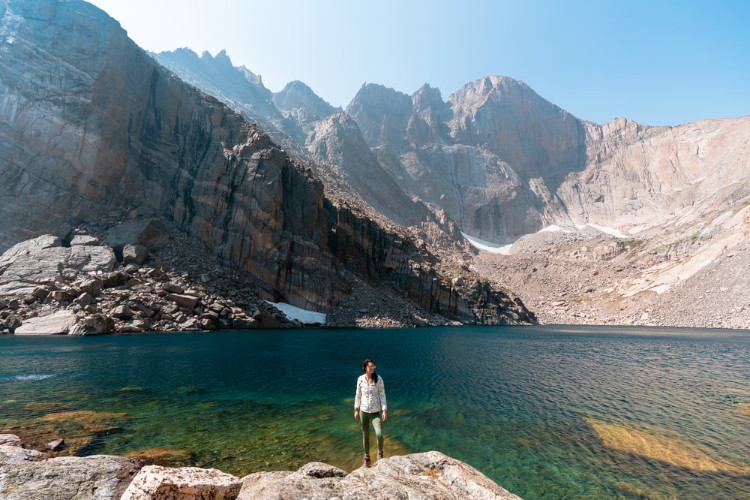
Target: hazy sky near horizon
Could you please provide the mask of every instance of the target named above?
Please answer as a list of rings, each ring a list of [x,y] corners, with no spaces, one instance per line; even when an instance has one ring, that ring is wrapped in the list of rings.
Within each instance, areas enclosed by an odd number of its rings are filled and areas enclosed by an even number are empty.
[[[235,66],[242,66],[263,77],[264,86],[277,93],[290,81],[301,80],[332,105],[345,107],[364,83],[377,83],[411,95],[425,83],[440,89],[444,100],[464,85],[487,75],[505,75],[525,82],[541,96],[582,119],[603,123],[622,116],[646,125],[674,125],[703,119],[750,116],[750,0],[697,1],[693,0],[465,0],[459,1],[431,0],[211,0],[89,0],[119,21],[132,39],[144,49],[157,53],[187,46],[200,55],[207,50],[212,56],[225,49]]]

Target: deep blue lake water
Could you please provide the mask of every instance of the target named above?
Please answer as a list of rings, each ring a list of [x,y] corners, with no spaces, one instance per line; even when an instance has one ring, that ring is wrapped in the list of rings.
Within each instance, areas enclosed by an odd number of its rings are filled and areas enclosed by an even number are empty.
[[[361,435],[351,413],[360,360],[373,357],[386,385],[390,420],[384,425],[387,455],[437,450],[469,463],[509,490],[527,499],[596,498],[670,498],[689,499],[750,498],[750,331],[592,327],[461,327],[396,330],[290,330],[128,335],[77,338],[0,336],[0,433],[13,432],[42,443],[54,436],[66,437],[66,454],[152,454],[169,464],[215,467],[239,476],[260,470],[294,469],[309,461],[323,461],[351,470],[361,463]]]

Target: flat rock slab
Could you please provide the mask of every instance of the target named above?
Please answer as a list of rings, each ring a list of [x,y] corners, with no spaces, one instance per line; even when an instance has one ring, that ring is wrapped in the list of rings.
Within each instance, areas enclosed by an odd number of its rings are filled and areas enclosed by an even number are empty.
[[[13,434],[0,434],[0,445],[4,445],[21,447],[22,443],[21,438]]]
[[[19,439],[19,444],[0,444],[0,466],[5,465],[16,464],[28,461],[38,461],[46,459],[47,455],[35,450],[25,449],[21,447]]]
[[[243,478],[243,486],[237,500],[247,500],[259,498],[316,499],[343,498],[354,500],[388,500],[393,498],[459,500],[473,499],[478,500],[522,500],[517,496],[507,491],[469,465],[432,450],[431,452],[392,457],[380,460],[371,468],[360,468],[348,474],[340,469],[321,463],[307,464],[295,472],[263,472],[251,474]]]
[[[63,310],[46,316],[28,319],[24,321],[22,325],[15,330],[15,335],[61,335],[68,334],[71,329],[77,322],[76,316],[70,311]]]
[[[132,481],[123,495],[121,500],[207,500],[211,499],[234,500],[239,493],[243,482],[238,478],[215,469],[205,469],[193,467],[171,468],[159,466],[145,466]]]
[[[119,500],[142,463],[133,459],[101,455],[85,457],[60,457],[39,461],[25,461],[18,463],[0,463],[0,497],[4,500]]]

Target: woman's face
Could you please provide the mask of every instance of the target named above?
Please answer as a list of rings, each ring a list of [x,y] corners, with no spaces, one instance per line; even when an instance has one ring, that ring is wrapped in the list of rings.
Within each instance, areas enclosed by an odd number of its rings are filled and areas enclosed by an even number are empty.
[[[366,373],[369,375],[371,375],[375,372],[376,366],[374,363],[371,362],[366,365]]]

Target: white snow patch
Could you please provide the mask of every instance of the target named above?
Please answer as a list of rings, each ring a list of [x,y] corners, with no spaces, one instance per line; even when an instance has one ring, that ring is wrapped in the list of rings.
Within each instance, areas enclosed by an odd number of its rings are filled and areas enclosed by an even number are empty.
[[[572,227],[563,227],[554,224],[546,227],[538,232],[556,232],[573,233],[586,231],[587,228],[591,228],[603,233],[622,239],[630,238],[620,231],[614,228],[599,225],[591,223],[585,224],[577,224]]]
[[[561,226],[554,224],[547,226],[540,230],[539,232],[564,232],[568,233],[572,231],[566,229]]]
[[[265,301],[275,307],[285,314],[290,320],[297,320],[304,324],[310,325],[317,324],[325,324],[326,320],[326,314],[307,310],[285,303],[274,303],[269,301]]]
[[[588,226],[598,230],[602,232],[621,239],[625,239],[629,238],[628,236],[618,230],[614,228],[596,225],[596,224],[589,223]]]
[[[506,255],[510,255],[512,244],[500,244],[479,239],[462,232],[463,237],[469,241],[471,245],[479,249],[490,253]]]

